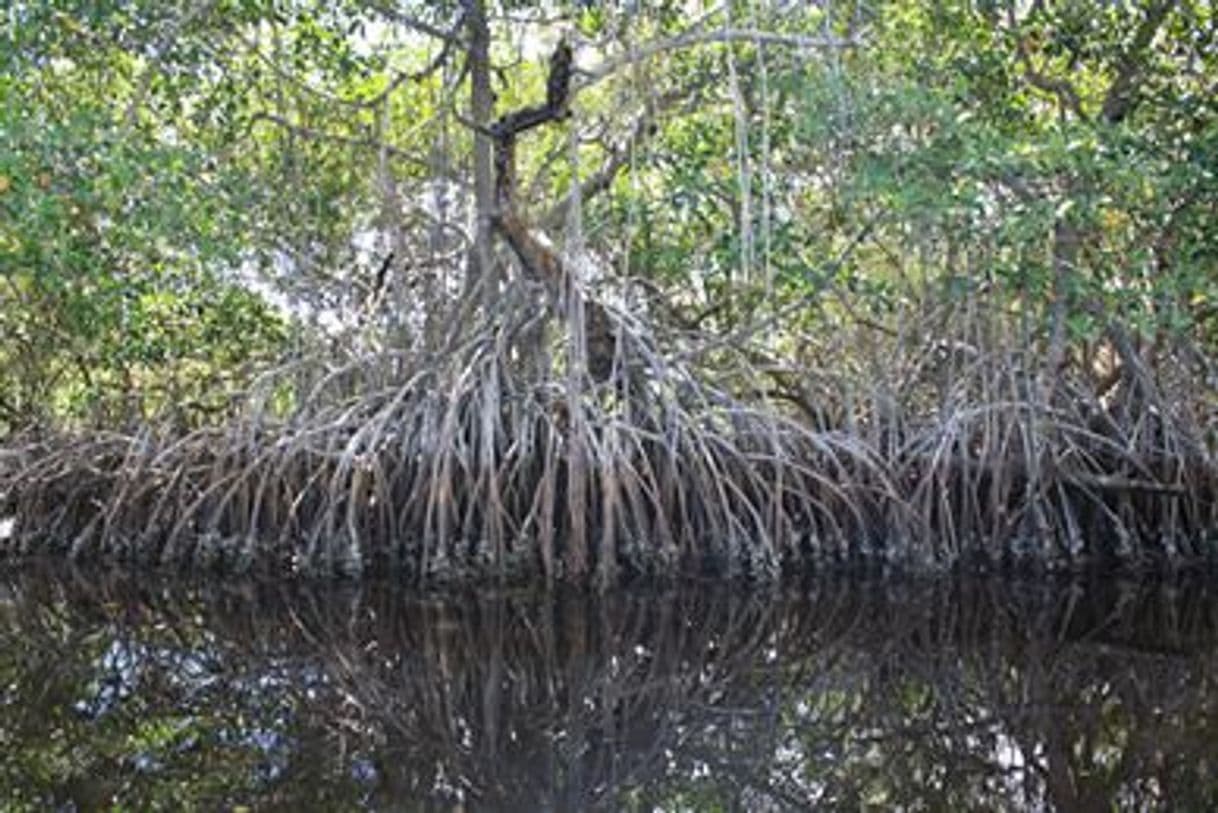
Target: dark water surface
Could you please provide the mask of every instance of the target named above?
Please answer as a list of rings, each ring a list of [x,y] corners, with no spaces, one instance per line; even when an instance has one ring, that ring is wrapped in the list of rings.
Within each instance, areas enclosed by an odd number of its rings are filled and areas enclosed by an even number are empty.
[[[1218,608],[1212,576],[1185,578],[883,581],[840,577],[764,593],[711,584],[588,595],[482,591],[427,598],[390,584],[278,584],[206,581],[29,567],[0,574],[0,809],[178,809],[711,810],[861,809],[988,810],[1214,809],[1218,804]]]

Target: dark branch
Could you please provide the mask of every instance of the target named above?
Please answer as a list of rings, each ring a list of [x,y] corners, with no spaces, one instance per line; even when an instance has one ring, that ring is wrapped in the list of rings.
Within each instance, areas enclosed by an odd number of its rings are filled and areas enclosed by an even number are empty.
[[[489,133],[495,143],[495,157],[497,201],[502,213],[511,209],[516,180],[514,176],[514,155],[516,139],[521,133],[548,122],[565,118],[568,113],[568,102],[573,71],[571,47],[564,41],[559,44],[550,60],[550,72],[547,78],[547,98],[543,105],[523,108],[503,115],[490,126]]]
[[[1038,89],[1052,94],[1058,99],[1060,104],[1071,112],[1080,120],[1086,120],[1079,95],[1071,83],[1065,80],[1048,76],[1035,68],[1025,43],[1021,39],[1018,45],[1018,53],[1024,68],[1023,77],[1029,84]]]
[[[489,128],[495,145],[496,212],[493,221],[496,230],[510,246],[528,275],[545,286],[555,309],[559,309],[564,299],[572,294],[571,278],[560,257],[533,234],[515,208],[516,181],[514,167],[517,137],[523,132],[546,123],[567,117],[573,67],[571,48],[566,42],[561,42],[551,57],[545,104],[510,112],[502,116]],[[599,302],[586,300],[586,370],[597,382],[609,379],[614,369],[615,343],[614,320]]]
[[[1116,124],[1123,120],[1135,107],[1137,99],[1136,85],[1144,63],[1145,52],[1167,16],[1176,4],[1175,0],[1165,0],[1154,5],[1148,10],[1146,18],[1139,27],[1130,48],[1121,56],[1116,74],[1105,96],[1101,116],[1109,123]]]

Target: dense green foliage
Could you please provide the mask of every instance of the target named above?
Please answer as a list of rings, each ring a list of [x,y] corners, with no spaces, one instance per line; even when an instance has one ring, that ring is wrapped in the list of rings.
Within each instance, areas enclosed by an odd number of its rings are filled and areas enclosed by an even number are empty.
[[[175,97],[168,77],[154,76],[127,48],[91,48],[87,37],[104,35],[65,13],[15,28],[0,86],[1,129],[7,149],[0,157],[0,303],[0,420],[10,425],[73,418],[115,424],[165,411],[184,419],[221,408],[226,389],[253,360],[267,360],[284,339],[284,322],[235,276],[249,231],[242,228],[239,179],[226,176],[221,156],[197,141],[186,117],[167,123],[155,110]]]
[[[740,3],[705,14],[680,5],[505,4],[488,8],[498,110],[526,103],[544,82],[543,54],[558,34],[574,36],[585,77],[574,105],[575,150],[553,129],[521,148],[529,208],[544,230],[572,239],[558,204],[575,179],[586,181],[580,242],[608,267],[648,279],[665,295],[656,315],[724,330],[762,308],[803,329],[833,316],[845,292],[852,311],[889,312],[908,293],[907,280],[946,280],[945,294],[956,297],[995,283],[1048,334],[1096,340],[1113,319],[1141,335],[1215,333],[1214,204],[1218,200],[1215,13],[1209,2],[1083,4],[919,3],[896,1],[792,10],[788,4]],[[193,423],[220,409],[260,363],[358,335],[356,346],[411,346],[435,331],[418,310],[442,311],[465,267],[472,177],[467,26],[479,4],[279,3],[248,0],[192,5],[60,0],[14,5],[0,51],[0,131],[8,148],[0,157],[0,424],[117,422],[165,413]],[[373,282],[388,253],[396,255],[387,281]]]

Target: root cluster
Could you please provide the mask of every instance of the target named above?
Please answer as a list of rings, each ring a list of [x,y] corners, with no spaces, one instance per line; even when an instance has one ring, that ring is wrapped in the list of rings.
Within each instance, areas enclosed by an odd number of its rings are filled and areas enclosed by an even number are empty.
[[[856,337],[839,334],[816,351],[839,360],[819,368],[770,370],[746,346],[694,345],[676,335],[659,339],[635,319],[613,311],[614,360],[607,379],[592,376],[574,329],[552,342],[553,354],[522,350],[531,317],[525,308],[499,317],[446,354],[376,354],[340,366],[298,365],[269,373],[251,393],[243,411],[224,426],[184,432],[155,428],[14,439],[0,455],[0,513],[12,526],[3,548],[18,555],[62,550],[75,558],[98,556],[243,569],[258,564],[347,574],[390,566],[426,583],[480,577],[612,582],[624,575],[714,571],[772,580],[783,572],[848,560],[924,568],[1026,561],[1052,566],[1102,560],[1208,557],[1218,525],[1218,468],[1206,440],[1213,414],[1177,362],[1166,356],[1098,396],[1080,371],[1067,371],[1048,388],[1027,350],[980,321],[934,341],[887,336],[863,353]],[[269,406],[288,391],[297,405],[280,413]],[[760,385],[783,380],[786,396]],[[831,341],[855,344],[850,355]]]

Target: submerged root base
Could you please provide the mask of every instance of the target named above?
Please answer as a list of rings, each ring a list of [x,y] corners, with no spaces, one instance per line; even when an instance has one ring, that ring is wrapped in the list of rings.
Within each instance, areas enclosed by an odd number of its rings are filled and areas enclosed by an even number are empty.
[[[11,443],[0,462],[0,516],[14,519],[6,551],[21,554],[58,549],[76,558],[102,556],[234,570],[267,563],[307,571],[358,573],[370,567],[403,569],[427,584],[486,577],[607,582],[627,574],[665,575],[707,568],[763,579],[828,562],[864,560],[935,569],[966,561],[1066,564],[1096,560],[1184,559],[1210,556],[1218,523],[1218,471],[1193,412],[1154,407],[1136,387],[1098,412],[1095,400],[1057,395],[1042,401],[1012,355],[993,354],[938,386],[913,386],[857,407],[840,427],[810,428],[763,399],[745,399],[635,345],[636,365],[619,364],[611,381],[596,384],[572,372],[527,375],[500,337],[492,336],[442,360],[363,362],[322,379],[292,418],[278,421],[257,410],[223,428],[188,433],[103,434]],[[819,396],[826,415],[844,410],[840,392],[828,388]]]

